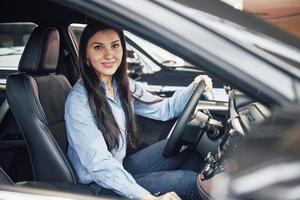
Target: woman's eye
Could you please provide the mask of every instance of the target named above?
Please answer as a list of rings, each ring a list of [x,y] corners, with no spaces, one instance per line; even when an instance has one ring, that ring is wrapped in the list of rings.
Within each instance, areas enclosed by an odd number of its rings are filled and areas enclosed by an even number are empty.
[[[117,48],[121,45],[117,43],[115,44],[114,45],[113,43],[112,48]]]
[[[94,46],[94,49],[97,50],[102,50],[104,48],[102,47],[103,46],[98,45]]]

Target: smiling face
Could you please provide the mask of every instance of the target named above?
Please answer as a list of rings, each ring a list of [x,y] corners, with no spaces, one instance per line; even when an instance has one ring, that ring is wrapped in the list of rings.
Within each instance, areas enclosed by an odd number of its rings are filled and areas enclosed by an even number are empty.
[[[110,80],[112,76],[116,71],[120,65],[121,61],[122,61],[123,51],[119,35],[115,30],[110,29],[106,30],[99,31],[92,36],[88,41],[86,49],[86,57],[90,62],[92,66],[97,72],[99,78],[103,80]]]

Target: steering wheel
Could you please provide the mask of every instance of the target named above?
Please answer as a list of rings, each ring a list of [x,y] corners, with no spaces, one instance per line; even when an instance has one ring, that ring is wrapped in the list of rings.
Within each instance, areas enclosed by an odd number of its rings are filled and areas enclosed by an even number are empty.
[[[191,97],[185,107],[182,114],[178,120],[174,128],[171,133],[170,137],[164,149],[163,154],[166,157],[168,157],[175,153],[177,145],[183,134],[191,115],[194,111],[202,94],[203,93],[205,88],[205,84],[204,80],[203,80],[198,83],[198,84]]]

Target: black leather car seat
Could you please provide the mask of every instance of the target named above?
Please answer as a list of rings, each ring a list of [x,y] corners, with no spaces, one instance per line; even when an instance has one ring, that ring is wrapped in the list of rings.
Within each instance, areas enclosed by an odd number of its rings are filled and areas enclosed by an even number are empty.
[[[37,27],[31,35],[25,48],[19,64],[19,72],[10,75],[7,79],[7,96],[9,105],[15,117],[23,135],[28,148],[32,164],[34,181],[62,182],[67,183],[76,183],[76,179],[75,174],[66,156],[67,146],[67,137],[64,119],[64,104],[69,91],[71,87],[67,79],[62,75],[55,74],[59,56],[60,41],[58,29],[50,27]]]

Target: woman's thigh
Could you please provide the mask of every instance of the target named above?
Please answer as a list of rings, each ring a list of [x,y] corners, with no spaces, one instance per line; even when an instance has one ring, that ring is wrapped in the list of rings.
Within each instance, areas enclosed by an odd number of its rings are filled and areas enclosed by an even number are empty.
[[[174,170],[172,171],[165,171],[157,172],[142,174],[138,174],[134,176],[135,179],[139,185],[140,185],[152,193],[160,192],[162,194],[173,191],[183,199],[189,199],[191,200],[196,199],[200,199],[200,197],[197,188],[197,173],[191,171],[185,170]]]
[[[169,170],[174,170],[178,168],[183,162],[188,154],[184,153],[175,155],[168,158],[165,158],[162,154],[167,141],[168,140],[163,140],[159,142],[158,142],[139,151],[125,158],[124,163],[124,168],[129,172],[132,174],[139,174],[155,172]]]
[[[201,170],[202,166],[200,158],[195,153],[188,151],[178,153],[168,158],[163,156],[163,151],[166,144],[168,140],[163,140],[158,142],[139,151],[125,158],[124,163],[124,167],[127,171],[133,175],[136,174],[150,173],[154,172],[174,170],[181,169],[186,170],[190,170],[195,172],[199,172]]]

